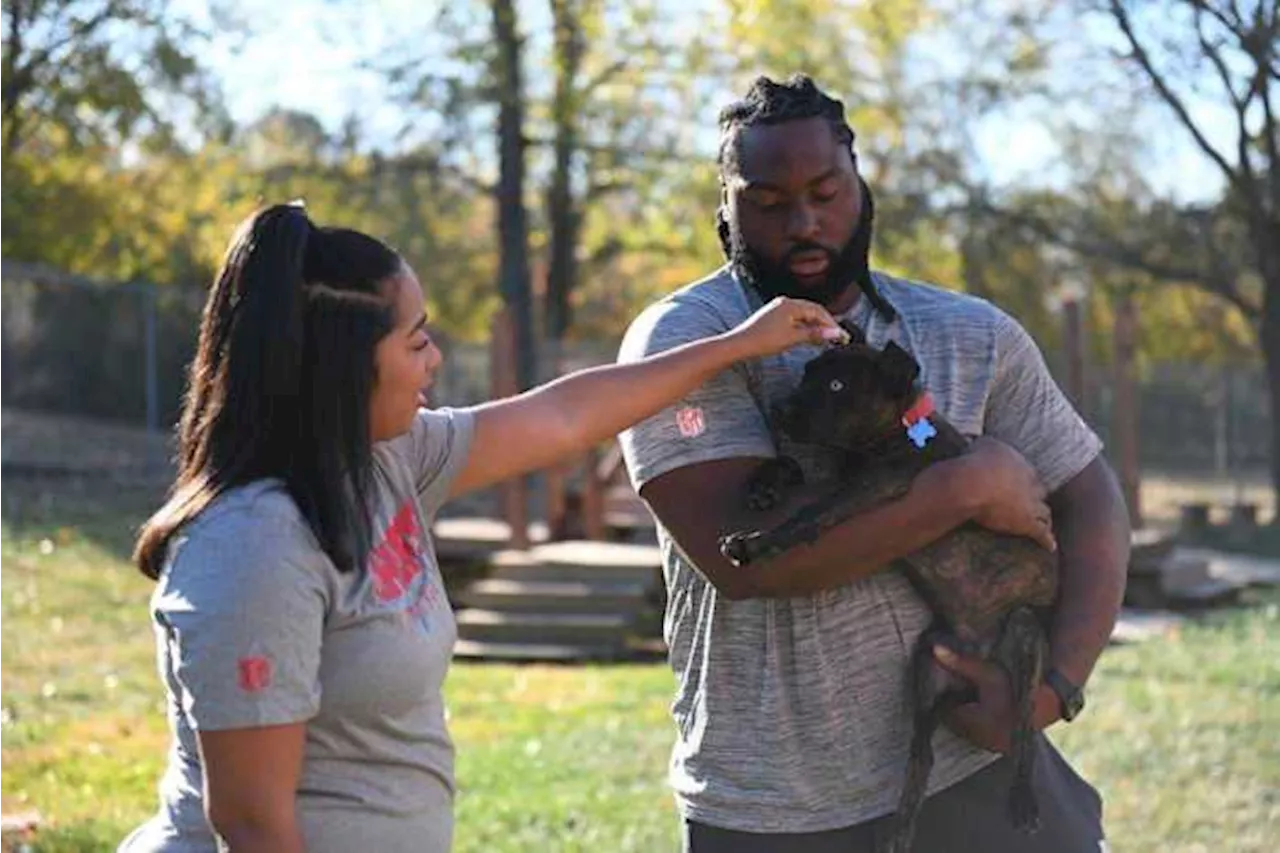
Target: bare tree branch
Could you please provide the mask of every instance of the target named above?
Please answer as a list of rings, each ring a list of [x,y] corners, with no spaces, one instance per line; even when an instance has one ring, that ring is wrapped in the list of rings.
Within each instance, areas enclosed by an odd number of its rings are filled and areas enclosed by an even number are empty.
[[[623,180],[604,180],[598,182],[592,181],[584,193],[584,203],[589,204],[607,195],[632,188],[631,182]]]
[[[56,53],[63,48],[89,36],[96,30],[118,15],[121,4],[111,0],[92,17],[72,26],[64,37],[52,42],[33,55],[29,57],[22,70],[28,78],[33,78],[38,69],[49,62]]]
[[[605,84],[612,78],[626,69],[629,63],[628,59],[624,58],[615,61],[599,71],[584,83],[578,95],[579,99],[584,101],[601,86]]]
[[[1271,99],[1271,81],[1269,75],[1261,74],[1260,88],[1263,116],[1262,136],[1267,156],[1267,170],[1271,200],[1271,210],[1274,216],[1280,218],[1280,127],[1277,123]]]
[[[7,82],[2,93],[2,111],[6,124],[3,144],[6,157],[12,155],[16,147],[19,136],[21,123],[17,111],[17,104],[20,97],[20,89],[17,83],[17,60],[23,49],[23,39],[22,16],[15,2],[10,14],[9,31],[7,39],[9,49],[5,58],[5,75]]]
[[[1250,31],[1240,36],[1240,48],[1254,63],[1253,73],[1250,78],[1247,102],[1251,105],[1255,97],[1261,102],[1262,121],[1257,140],[1264,160],[1262,168],[1268,178],[1266,188],[1270,203],[1271,225],[1280,229],[1280,129],[1277,125],[1275,109],[1272,99],[1272,83],[1280,81],[1280,66],[1274,65],[1273,61],[1279,53],[1277,43],[1280,38],[1280,9],[1273,6],[1270,19],[1265,18],[1264,4],[1259,4]]]
[[[1208,14],[1220,23],[1239,40],[1243,41],[1246,34],[1243,20],[1240,15],[1239,9],[1232,4],[1232,10],[1236,19],[1230,20],[1223,12],[1204,0],[1189,0],[1190,4],[1196,11],[1199,18],[1199,13]]]
[[[1248,124],[1248,111],[1257,93],[1256,85],[1250,85],[1243,96],[1236,92],[1233,77],[1221,52],[1221,45],[1212,43],[1205,31],[1201,5],[1196,5],[1194,15],[1197,36],[1202,55],[1208,59],[1215,69],[1235,113],[1237,157],[1239,169],[1245,183],[1250,186],[1256,186],[1257,176],[1253,166],[1251,151],[1251,135]]]
[[[1222,298],[1236,307],[1248,318],[1255,321],[1261,316],[1262,306],[1244,295],[1235,284],[1235,274],[1225,270],[1211,270],[1154,259],[1139,247],[1125,244],[1116,239],[1103,239],[1082,229],[1066,229],[1030,211],[1008,209],[984,200],[966,204],[962,212],[979,212],[1006,225],[1026,229],[1039,238],[1085,256],[1100,258],[1129,269],[1146,273],[1158,279],[1173,282],[1180,281],[1197,287]]]
[[[662,150],[618,145],[583,142],[576,146],[578,150],[590,156],[604,155],[624,160],[628,158],[681,165],[705,164],[705,158],[701,155],[686,154],[670,150]],[[544,136],[525,134],[525,144],[530,147],[551,147],[555,141]]]
[[[424,174],[435,177],[446,176],[458,181],[469,189],[485,195],[492,196],[496,194],[496,186],[482,180],[456,165],[445,162],[436,154],[420,152],[388,159],[379,159],[373,164],[372,171],[376,174],[392,173],[401,175],[412,174]]]
[[[1194,14],[1198,40],[1203,54],[1212,64],[1237,114],[1242,133],[1245,133],[1244,119],[1251,97],[1242,97],[1235,91],[1234,80],[1220,52],[1220,45],[1213,44],[1204,30],[1202,9],[1201,5],[1197,5]]]
[[[1163,76],[1155,67],[1148,53],[1138,38],[1128,13],[1121,0],[1110,0],[1109,7],[1130,48],[1131,54],[1164,102],[1175,114],[1179,121],[1192,136],[1198,146],[1219,168],[1229,183],[1246,197],[1252,195],[1251,188],[1245,186],[1237,172],[1220,152],[1209,142],[1191,116],[1181,98],[1172,90]]]

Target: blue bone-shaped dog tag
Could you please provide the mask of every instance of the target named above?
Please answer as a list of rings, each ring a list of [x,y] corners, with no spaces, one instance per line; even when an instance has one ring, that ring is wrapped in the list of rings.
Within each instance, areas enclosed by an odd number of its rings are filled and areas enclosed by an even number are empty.
[[[928,418],[921,418],[913,423],[908,427],[906,432],[908,437],[918,449],[923,449],[929,441],[929,440],[937,435],[937,431]]]

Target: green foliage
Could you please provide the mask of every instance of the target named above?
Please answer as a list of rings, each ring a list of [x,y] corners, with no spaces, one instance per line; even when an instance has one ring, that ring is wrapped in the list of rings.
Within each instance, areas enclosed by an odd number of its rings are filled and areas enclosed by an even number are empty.
[[[7,156],[35,144],[38,136],[55,128],[72,148],[93,149],[105,146],[117,149],[131,142],[165,145],[172,143],[181,130],[165,100],[175,98],[195,106],[204,120],[221,121],[215,86],[202,71],[197,56],[205,36],[193,21],[162,0],[46,0],[38,3],[8,0],[4,3],[3,88],[4,151]]]
[[[1060,275],[1042,251],[1055,235],[1006,226],[967,206],[990,191],[975,172],[972,135],[976,120],[1042,88],[1056,48],[1045,28],[1050,3],[1021,0],[997,11],[943,0],[761,2],[725,0],[691,23],[665,4],[566,0],[524,17],[529,151],[529,212],[535,292],[547,273],[553,228],[547,200],[553,181],[556,80],[564,82],[574,147],[561,176],[572,199],[576,267],[570,338],[613,337],[650,300],[705,274],[723,262],[711,221],[719,193],[713,161],[716,110],[756,74],[807,71],[844,99],[857,134],[860,163],[877,194],[879,221],[874,259],[886,271],[990,297],[1022,320],[1046,346],[1055,345],[1059,323],[1052,306]],[[27,39],[5,39],[5,135],[14,147],[4,159],[0,243],[4,258],[39,262],[102,279],[202,286],[215,271],[233,225],[260,203],[302,197],[317,220],[361,227],[398,245],[422,278],[438,328],[454,338],[483,341],[499,300],[492,196],[494,92],[488,4],[449,4],[430,19],[438,38],[390,45],[370,62],[384,71],[404,109],[404,142],[374,144],[354,120],[337,132],[304,113],[277,108],[246,127],[230,128],[200,58],[204,35],[165,5],[146,1],[59,3],[5,4],[5,15],[17,14]],[[1144,196],[1129,137],[1117,130],[1074,137],[1064,149],[1070,163],[1090,164],[1091,197],[1055,190],[1028,200],[1014,191],[999,200],[1088,233],[1147,247],[1144,262],[1185,267],[1201,263],[1178,210]],[[1107,360],[1111,294],[1134,288],[1143,320],[1141,349],[1147,359],[1251,359],[1254,329],[1240,312],[1183,287],[1157,287],[1164,279],[1083,251],[1093,292],[1096,355]],[[1210,225],[1220,260],[1248,258],[1232,201]],[[52,30],[29,24],[36,8],[79,48],[67,65],[44,61]],[[554,49],[553,20],[576,21],[584,49],[572,70]],[[1226,271],[1246,298],[1257,302],[1261,285],[1234,267]],[[931,49],[968,46],[943,62]]]

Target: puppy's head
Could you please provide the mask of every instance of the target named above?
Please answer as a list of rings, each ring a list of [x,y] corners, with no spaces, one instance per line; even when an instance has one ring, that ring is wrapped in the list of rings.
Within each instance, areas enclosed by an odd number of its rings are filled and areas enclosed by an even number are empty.
[[[891,432],[900,430],[903,416],[913,403],[918,393],[916,382],[920,369],[916,361],[896,343],[889,342],[882,351],[869,346],[855,327],[849,344],[830,349],[808,363],[801,384],[773,413],[781,430],[793,440],[856,451],[872,448]]]

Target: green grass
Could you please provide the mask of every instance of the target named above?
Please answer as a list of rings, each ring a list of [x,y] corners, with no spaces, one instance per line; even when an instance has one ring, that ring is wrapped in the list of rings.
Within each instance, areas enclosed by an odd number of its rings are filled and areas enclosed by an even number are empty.
[[[2,536],[3,812],[39,811],[45,820],[34,849],[48,851],[110,850],[122,835],[152,811],[166,743],[146,602],[149,585],[124,562],[128,528],[139,517],[125,510],[91,515],[56,502],[37,511],[8,503]],[[1103,792],[1114,851],[1272,851],[1280,848],[1280,602],[1274,593],[1245,609],[1212,615],[1167,640],[1108,651],[1091,686],[1090,708],[1079,723],[1053,730],[1064,751]],[[446,687],[453,731],[458,748],[457,851],[664,851],[676,848],[675,813],[663,780],[673,730],[666,711],[673,678],[662,664],[597,667],[455,665]]]

